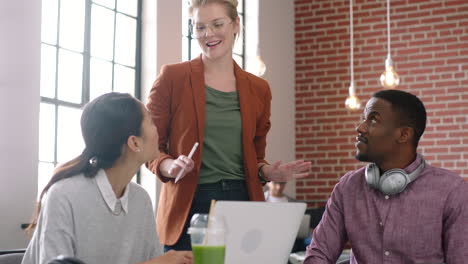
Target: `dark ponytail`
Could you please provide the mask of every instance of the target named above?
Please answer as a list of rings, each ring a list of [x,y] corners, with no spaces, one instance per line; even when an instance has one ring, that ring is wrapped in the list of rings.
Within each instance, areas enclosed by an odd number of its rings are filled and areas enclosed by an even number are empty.
[[[117,159],[121,156],[122,147],[126,142],[129,136],[140,136],[143,117],[142,104],[136,99],[128,94],[118,93],[112,92],[98,97],[86,105],[81,116],[81,128],[83,137],[86,147],[79,156],[65,163],[58,166],[55,170],[50,180],[42,191],[36,206],[35,216],[31,224],[28,226],[27,231],[32,231],[36,225],[41,209],[41,205],[43,197],[52,185],[61,180],[81,174],[90,178],[95,177],[100,169],[106,169],[112,167]]]

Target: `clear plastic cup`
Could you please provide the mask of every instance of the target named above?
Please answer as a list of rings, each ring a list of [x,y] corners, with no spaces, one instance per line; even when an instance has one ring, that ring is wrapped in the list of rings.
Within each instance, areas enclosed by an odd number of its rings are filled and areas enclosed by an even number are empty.
[[[191,220],[191,224],[188,230],[188,234],[190,234],[191,238],[192,251],[194,259],[194,264],[224,264],[225,252],[225,236],[226,230],[224,220],[219,216],[212,216],[209,220],[208,214],[194,214]]]

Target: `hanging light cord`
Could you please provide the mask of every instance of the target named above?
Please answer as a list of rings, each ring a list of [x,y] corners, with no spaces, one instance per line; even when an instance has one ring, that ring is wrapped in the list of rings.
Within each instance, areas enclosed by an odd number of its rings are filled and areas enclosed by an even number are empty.
[[[354,58],[354,50],[353,39],[354,35],[353,28],[353,0],[350,0],[350,5],[349,3],[350,9],[350,62],[351,80],[351,86],[355,87],[354,86],[354,62],[353,64]]]
[[[390,57],[390,37],[391,39],[390,32],[390,0],[387,0],[387,35],[388,33],[387,39],[387,43],[388,57]]]

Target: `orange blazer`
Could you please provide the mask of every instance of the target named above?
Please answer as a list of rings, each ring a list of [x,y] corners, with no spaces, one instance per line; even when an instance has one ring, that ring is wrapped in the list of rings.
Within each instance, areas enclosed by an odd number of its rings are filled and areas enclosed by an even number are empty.
[[[156,160],[150,161],[146,165],[163,183],[158,206],[156,219],[158,235],[161,243],[165,245],[173,245],[178,241],[188,216],[198,181],[202,157],[205,121],[205,91],[204,68],[201,56],[191,61],[163,66],[150,92],[147,106],[156,125],[159,135],[159,149],[162,155]],[[258,176],[258,166],[267,163],[265,159],[266,137],[271,125],[270,120],[271,92],[268,84],[265,80],[244,71],[233,61],[241,114],[244,167],[247,186],[250,200],[255,201],[265,201],[261,183]],[[162,161],[168,158],[176,158],[180,155],[188,155],[195,142],[200,142],[199,147],[192,158],[195,163],[195,168],[176,184],[173,179],[162,176],[159,167]]]

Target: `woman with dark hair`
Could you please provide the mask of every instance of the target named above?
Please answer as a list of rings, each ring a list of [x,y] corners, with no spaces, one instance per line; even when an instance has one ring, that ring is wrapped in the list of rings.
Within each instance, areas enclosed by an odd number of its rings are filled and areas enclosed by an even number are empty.
[[[170,252],[158,258],[158,254],[154,215],[151,200],[144,189],[131,181],[142,164],[159,156],[157,145],[158,139],[157,130],[144,105],[129,94],[110,93],[101,96],[86,105],[81,118],[81,129],[86,147],[81,155],[57,168],[49,182],[41,193],[37,209],[37,215],[30,228],[37,228],[26,251],[22,264],[45,264],[60,255],[77,258],[86,263],[174,263],[192,263],[192,252]]]

